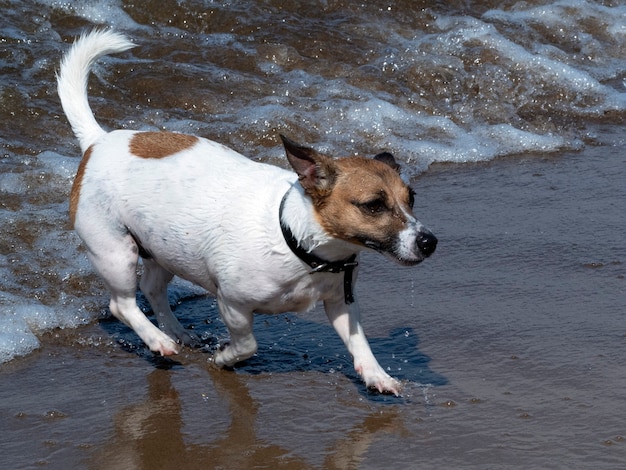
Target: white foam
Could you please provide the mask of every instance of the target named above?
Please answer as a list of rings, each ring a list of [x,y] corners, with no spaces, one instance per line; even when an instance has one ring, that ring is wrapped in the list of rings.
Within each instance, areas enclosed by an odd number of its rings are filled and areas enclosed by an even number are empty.
[[[5,293],[0,293],[0,305],[3,311],[0,317],[0,363],[6,362],[18,356],[25,355],[39,347],[39,341],[28,325],[25,318],[14,311],[15,307],[9,307],[7,304],[23,302],[23,299],[17,299]]]
[[[437,26],[443,30],[448,31],[437,38],[440,47],[448,53],[455,54],[462,54],[464,49],[472,45],[479,44],[481,48],[495,51],[500,57],[500,61],[509,61],[515,68],[524,70],[532,80],[529,86],[538,86],[543,83],[557,82],[561,88],[570,92],[583,95],[596,94],[600,97],[607,97],[613,95],[613,90],[601,84],[587,72],[560,61],[551,59],[528,50],[520,45],[502,36],[494,26],[479,19],[466,17],[459,18],[451,17],[447,17],[436,20]],[[587,109],[581,107],[578,112],[598,113],[599,109],[594,106]],[[486,17],[497,18],[501,16],[491,11]],[[576,102],[570,104],[576,107]]]
[[[2,312],[0,319],[0,363],[5,362],[19,356],[27,354],[40,346],[37,335],[56,328],[73,328],[94,320],[95,316],[79,315],[75,312],[68,313],[68,309],[61,305],[53,307],[44,305],[34,300],[29,301],[20,296],[16,296],[5,292],[0,292],[0,305]]]
[[[0,173],[0,193],[3,193],[15,195],[24,194],[27,188],[27,184],[24,180],[24,175],[17,173]]]
[[[514,35],[502,33],[494,24],[500,22],[526,24],[532,21],[550,27],[558,22],[563,27],[578,29],[578,25],[597,14],[614,16],[607,22],[620,38],[626,28],[621,9],[601,7],[592,2],[575,1],[579,14],[570,19],[563,12],[570,2],[556,1],[553,5],[488,11],[481,19],[465,16],[439,16],[434,23],[435,34],[420,34],[408,39],[402,35],[389,34],[389,48],[373,51],[371,61],[362,67],[377,73],[384,72],[410,80],[418,74],[442,70],[450,73],[448,88],[459,95],[442,100],[426,95],[421,99],[434,110],[428,111],[419,106],[407,106],[407,97],[370,89],[354,80],[332,79],[303,70],[283,71],[284,60],[259,59],[259,68],[271,77],[276,92],[272,99],[252,100],[245,110],[228,118],[258,135],[270,135],[280,123],[304,134],[314,131],[322,137],[316,147],[334,154],[358,153],[369,154],[385,149],[391,151],[408,164],[412,175],[423,171],[433,162],[465,162],[487,160],[506,155],[528,152],[542,153],[581,148],[582,140],[546,122],[528,125],[518,116],[518,111],[528,106],[542,110],[541,99],[548,100],[544,108],[572,119],[603,116],[607,111],[626,109],[626,94],[600,81],[605,76],[618,76],[626,70],[623,63],[618,70],[614,64],[589,70],[570,58],[567,53],[551,45],[518,41]],[[472,50],[490,51],[495,61],[476,71],[468,71],[465,64]],[[485,100],[469,98],[474,82],[486,96]],[[580,34],[582,40],[593,42],[593,36]],[[515,93],[515,102],[507,102],[511,98],[502,92]],[[283,150],[276,148],[271,156],[280,156]],[[494,69],[499,75],[488,75]]]
[[[626,68],[618,46],[616,50],[607,50],[607,45],[593,35],[600,31],[585,32],[591,25],[597,24],[602,34],[610,36],[614,45],[623,44],[626,37],[626,5],[608,7],[596,2],[584,0],[560,0],[550,4],[521,9],[506,11],[496,9],[488,11],[482,16],[483,20],[499,24],[517,25],[527,28],[540,27],[552,34],[566,44],[575,44],[584,60],[569,57],[565,51],[558,47],[537,42],[532,45],[530,51],[520,51],[518,46],[508,47],[501,51],[524,64],[537,66],[536,72],[545,74],[545,79],[564,81],[566,86],[581,94],[596,93],[603,99],[597,109],[590,108],[590,112],[600,113],[605,109],[623,109],[626,103],[626,98],[623,92],[616,92],[599,81],[615,78],[623,74]]]
[[[112,26],[122,30],[130,30],[139,29],[140,25],[133,20],[124,10],[121,1],[117,0],[94,1],[92,0],[75,0],[71,1],[57,0],[38,0],[38,3],[45,5],[64,12],[68,15],[74,15],[85,19],[96,25],[101,25]]]
[[[77,171],[80,159],[76,157],[65,156],[53,151],[44,151],[37,156],[37,159],[46,173],[55,175],[65,180],[59,184],[64,185],[66,181],[70,183],[69,188]]]

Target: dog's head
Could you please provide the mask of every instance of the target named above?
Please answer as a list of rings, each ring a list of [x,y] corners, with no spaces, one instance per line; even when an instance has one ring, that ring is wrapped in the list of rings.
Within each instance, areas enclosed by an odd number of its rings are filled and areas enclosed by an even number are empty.
[[[434,253],[437,243],[436,237],[413,216],[414,192],[400,177],[400,167],[390,153],[382,153],[373,158],[355,157],[333,159],[312,149],[295,143],[281,135],[289,162],[298,175],[305,192],[312,200],[318,222],[329,235],[383,253],[403,265],[415,265]]]

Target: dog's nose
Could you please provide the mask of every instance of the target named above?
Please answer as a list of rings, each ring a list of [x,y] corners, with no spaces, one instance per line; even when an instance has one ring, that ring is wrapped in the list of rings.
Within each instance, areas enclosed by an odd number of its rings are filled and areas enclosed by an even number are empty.
[[[437,245],[438,240],[431,232],[423,231],[418,234],[416,242],[418,247],[420,251],[425,257],[429,257],[435,250]]]

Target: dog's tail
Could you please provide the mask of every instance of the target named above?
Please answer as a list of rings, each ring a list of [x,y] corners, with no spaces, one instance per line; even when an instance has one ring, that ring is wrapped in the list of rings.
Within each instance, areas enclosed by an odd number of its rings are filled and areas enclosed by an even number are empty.
[[[102,56],[108,54],[122,52],[135,46],[124,35],[108,30],[95,30],[81,36],[63,58],[57,78],[58,92],[63,109],[72,128],[79,141],[80,147],[83,152],[101,136],[107,132],[96,122],[88,101],[87,90],[88,76],[91,68],[95,61]]]

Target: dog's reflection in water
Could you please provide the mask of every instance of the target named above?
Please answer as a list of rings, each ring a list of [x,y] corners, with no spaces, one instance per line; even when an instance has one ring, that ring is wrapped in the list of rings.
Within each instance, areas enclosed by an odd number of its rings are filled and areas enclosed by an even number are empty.
[[[205,469],[209,468],[240,469],[256,468],[261,463],[267,468],[307,469],[316,468],[306,456],[295,455],[294,451],[257,437],[257,429],[263,424],[257,422],[258,402],[251,397],[246,381],[251,378],[236,373],[213,370],[208,370],[218,397],[228,408],[230,422],[225,432],[217,439],[210,435],[215,429],[211,422],[206,422],[207,443],[192,442],[185,438],[183,404],[171,381],[172,370],[156,369],[148,375],[148,395],[144,401],[121,409],[114,418],[114,436],[93,454],[89,467],[105,470],[112,469]],[[333,469],[358,468],[369,447],[380,433],[402,432],[403,424],[395,406],[382,413],[376,409],[329,447],[323,467]]]

